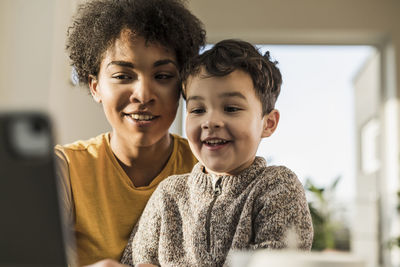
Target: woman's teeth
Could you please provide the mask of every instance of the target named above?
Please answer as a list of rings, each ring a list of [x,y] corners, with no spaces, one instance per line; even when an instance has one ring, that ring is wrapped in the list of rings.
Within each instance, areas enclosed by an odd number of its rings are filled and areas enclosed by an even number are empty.
[[[135,120],[146,121],[147,121],[151,120],[155,118],[155,116],[144,114],[130,114],[129,116]]]

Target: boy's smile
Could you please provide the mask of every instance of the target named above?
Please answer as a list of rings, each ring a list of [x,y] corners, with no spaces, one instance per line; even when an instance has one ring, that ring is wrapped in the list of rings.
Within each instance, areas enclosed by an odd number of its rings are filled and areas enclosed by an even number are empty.
[[[251,77],[244,71],[236,70],[228,75],[220,77],[205,77],[204,68],[199,74],[189,78],[186,89],[187,109],[186,130],[190,146],[194,154],[205,167],[207,171],[217,174],[236,174],[251,165],[254,160],[259,143],[262,137],[266,137],[273,133],[269,131],[271,124],[269,115],[262,116],[261,102],[256,95]],[[275,109],[272,114],[280,114]]]
[[[216,150],[221,149],[227,145],[230,141],[218,138],[207,138],[202,141],[202,142],[208,149],[212,150]]]

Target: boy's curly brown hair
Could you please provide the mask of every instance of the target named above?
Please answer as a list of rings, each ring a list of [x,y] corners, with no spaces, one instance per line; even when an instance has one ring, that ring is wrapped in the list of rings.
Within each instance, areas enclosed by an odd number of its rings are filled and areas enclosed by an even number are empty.
[[[97,76],[100,69],[100,65],[104,55],[107,50],[119,36],[122,29],[128,29],[139,36],[143,37],[148,42],[155,42],[173,50],[176,54],[179,67],[182,67],[185,62],[191,57],[197,55],[199,50],[205,44],[205,31],[202,24],[184,5],[180,0],[92,0],[80,5],[71,27],[68,30],[66,48],[69,53],[72,65],[76,70],[80,83],[88,86],[88,81],[89,75]]]
[[[274,109],[276,101],[279,95],[282,82],[282,77],[276,61],[271,61],[269,51],[263,55],[251,44],[247,42],[239,40],[229,39],[217,43],[211,49],[204,52],[204,53],[193,58],[187,63],[182,71],[182,80],[185,89],[189,78],[200,74],[202,68],[204,68],[206,74],[200,78],[215,77],[225,76],[238,69],[248,73],[252,79],[254,88],[257,96],[261,100],[263,116],[269,113]],[[182,90],[183,96],[185,99],[185,90]]]

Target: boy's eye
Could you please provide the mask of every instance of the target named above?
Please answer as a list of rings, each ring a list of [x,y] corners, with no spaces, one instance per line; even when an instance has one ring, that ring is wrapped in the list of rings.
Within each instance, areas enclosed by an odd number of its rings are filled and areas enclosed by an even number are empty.
[[[190,110],[190,113],[196,114],[200,114],[205,112],[205,109],[201,108],[194,108]]]
[[[227,112],[236,112],[241,110],[241,108],[236,107],[232,106],[228,106],[224,108],[224,111]]]

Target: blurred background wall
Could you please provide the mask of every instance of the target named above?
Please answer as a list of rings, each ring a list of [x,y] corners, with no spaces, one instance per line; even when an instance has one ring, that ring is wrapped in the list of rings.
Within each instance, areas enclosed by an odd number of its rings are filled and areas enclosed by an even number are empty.
[[[207,30],[208,42],[212,43],[225,38],[242,38],[254,43],[277,44],[370,44],[378,47],[383,54],[382,63],[385,68],[383,75],[382,90],[383,100],[390,98],[397,99],[400,91],[400,69],[395,67],[400,65],[400,20],[398,15],[400,11],[400,2],[396,0],[373,1],[369,0],[354,0],[350,2],[342,0],[301,0],[297,1],[283,0],[254,0],[246,2],[238,0],[192,0],[188,2],[189,8],[203,21]],[[1,0],[0,5],[0,107],[37,108],[51,111],[55,119],[63,122],[59,127],[59,141],[63,143],[86,137],[108,128],[104,123],[100,108],[91,101],[90,97],[76,97],[87,94],[85,90],[73,86],[70,81],[70,69],[68,59],[65,53],[65,35],[73,13],[80,0]],[[86,120],[93,127],[82,135],[87,125]]]

